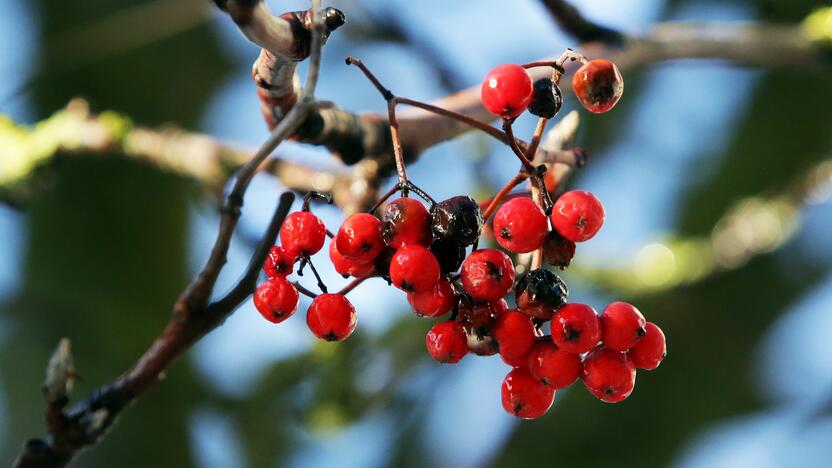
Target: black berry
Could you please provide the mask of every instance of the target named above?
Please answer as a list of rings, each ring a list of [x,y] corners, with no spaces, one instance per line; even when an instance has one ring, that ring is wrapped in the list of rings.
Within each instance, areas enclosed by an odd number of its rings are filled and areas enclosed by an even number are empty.
[[[449,241],[460,246],[466,246],[471,245],[479,238],[483,223],[483,217],[478,203],[469,196],[455,196],[436,204],[432,210],[432,229],[435,240]]]
[[[534,84],[534,90],[532,100],[528,109],[531,114],[549,119],[553,118],[561,109],[563,100],[561,91],[557,84],[549,78],[538,79]]]

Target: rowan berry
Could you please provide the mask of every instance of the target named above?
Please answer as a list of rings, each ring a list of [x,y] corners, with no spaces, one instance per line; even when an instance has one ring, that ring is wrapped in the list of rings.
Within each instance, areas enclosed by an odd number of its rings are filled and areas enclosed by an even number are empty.
[[[572,79],[572,86],[575,94],[583,106],[592,113],[603,113],[608,111],[617,103],[621,96],[624,88],[623,79],[617,67],[613,62],[602,59],[596,59],[583,64],[575,73]]]
[[[466,334],[461,323],[454,321],[448,321],[435,324],[426,335],[426,347],[431,357],[438,362],[443,363],[457,363],[466,355],[468,351]]]
[[[574,242],[565,238],[554,228],[548,234],[542,246],[544,259],[551,265],[559,268],[562,270],[569,266],[576,250],[576,246]]]
[[[354,307],[343,294],[321,294],[314,298],[307,312],[306,322],[309,328],[316,337],[328,341],[342,341],[351,335],[356,327],[357,317]]]
[[[503,298],[513,285],[515,276],[514,267],[510,258],[504,252],[494,249],[484,249],[472,252],[463,263],[461,277],[462,284],[465,290],[474,300],[489,301],[495,301]]]
[[[578,355],[558,349],[554,343],[547,341],[538,341],[534,346],[528,356],[528,364],[530,373],[533,377],[556,390],[569,386],[579,378],[582,367],[581,359]]]
[[[559,349],[574,354],[581,354],[589,351],[596,347],[601,339],[601,322],[595,310],[586,304],[570,303],[560,307],[552,318],[551,329],[552,339]]]
[[[430,250],[435,256],[439,262],[440,266],[440,271],[444,274],[452,273],[458,271],[466,255],[465,247],[448,240],[439,239],[434,241],[430,246]]]
[[[454,290],[450,281],[447,278],[441,277],[434,287],[426,292],[418,293],[408,293],[407,298],[416,316],[438,317],[451,311],[457,302]]]
[[[582,365],[581,377],[585,386],[591,393],[602,401],[609,403],[616,403],[624,400],[630,395],[634,387],[636,374],[636,368],[628,359],[626,354],[606,348],[598,348],[586,357]]]
[[[520,197],[512,199],[500,206],[495,215],[493,222],[494,235],[498,244],[507,250],[516,253],[527,253],[537,249],[543,244],[549,229],[547,217],[543,211],[531,198]]]
[[[344,257],[362,262],[372,262],[384,247],[384,243],[381,233],[381,222],[373,215],[366,213],[356,213],[348,217],[340,227],[335,239],[337,249]]]
[[[504,118],[513,118],[521,114],[528,106],[532,99],[533,89],[531,77],[523,67],[513,64],[504,64],[493,69],[486,75],[481,87],[481,98],[484,106],[492,113]]]
[[[365,276],[374,270],[374,261],[367,262],[363,262],[345,257],[338,251],[337,246],[335,242],[331,242],[329,249],[329,257],[336,271],[343,276],[352,276],[357,278]]]
[[[431,244],[432,239],[431,226],[431,217],[426,207],[420,202],[412,198],[402,197],[391,202],[384,208],[382,216],[382,235],[386,244],[395,249],[407,244],[417,244],[427,247]]]
[[[471,245],[479,238],[484,220],[479,205],[473,198],[466,196],[456,196],[437,203],[431,210],[431,223],[434,240],[447,241],[459,246],[466,246]]]
[[[561,109],[563,100],[561,91],[559,87],[554,81],[549,78],[543,78],[534,82],[532,99],[528,109],[531,114],[548,119],[552,119]]]
[[[391,259],[390,270],[390,280],[400,289],[407,292],[420,293],[430,291],[438,282],[440,275],[439,263],[434,255],[425,247],[418,245],[405,245],[397,250]]]
[[[554,273],[545,269],[535,269],[523,276],[518,282],[515,288],[515,297],[517,306],[520,311],[530,316],[545,320],[550,320],[555,311],[566,302],[569,292],[565,283]]]
[[[501,393],[503,407],[508,413],[523,419],[533,419],[543,416],[550,408],[554,400],[555,390],[532,377],[527,369],[521,368],[515,368],[510,371],[503,381]]]
[[[554,227],[565,238],[573,242],[582,242],[591,239],[600,229],[603,224],[605,216],[604,208],[599,200],[590,192],[578,190],[572,190],[561,195],[554,204],[551,216],[551,220]]]
[[[302,256],[311,256],[318,252],[323,246],[326,236],[326,229],[324,223],[316,216],[310,212],[302,211],[290,213],[284,221],[280,231],[280,238],[282,246],[289,255],[294,258]]]
[[[645,327],[646,333],[639,343],[628,351],[628,355],[630,359],[637,368],[648,370],[653,370],[658,367],[666,355],[666,347],[665,336],[661,329],[652,322],[648,322]]]
[[[536,339],[535,329],[533,324],[527,316],[519,312],[512,310],[508,310],[497,317],[492,327],[492,334],[498,345],[500,355],[505,359],[509,359],[518,358],[527,354],[535,343]]]
[[[631,305],[625,302],[615,302],[608,305],[604,310],[601,316],[602,338],[605,347],[618,351],[624,352],[637,345],[646,333],[645,325],[646,321],[638,309]]]
[[[263,264],[263,270],[269,278],[278,276],[285,277],[292,273],[293,269],[294,259],[280,246],[273,246],[270,250]]]
[[[254,295],[253,301],[256,308],[264,318],[274,323],[280,323],[293,315],[297,307],[299,297],[296,288],[283,277],[276,276],[262,283],[257,289]]]

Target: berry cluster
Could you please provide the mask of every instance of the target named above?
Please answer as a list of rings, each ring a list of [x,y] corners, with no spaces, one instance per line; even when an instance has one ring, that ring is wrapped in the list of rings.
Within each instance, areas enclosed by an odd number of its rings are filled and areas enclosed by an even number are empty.
[[[269,321],[279,323],[295,313],[300,292],[313,298],[305,320],[314,335],[329,342],[347,339],[356,327],[356,311],[345,295],[368,277],[380,277],[405,293],[415,315],[434,318],[450,315],[430,328],[425,339],[428,354],[439,363],[456,363],[469,353],[483,356],[498,355],[512,368],[502,384],[502,403],[507,412],[524,419],[542,416],[553,402],[555,392],[580,378],[591,393],[606,403],[627,399],[634,386],[636,368],[654,370],[665,356],[664,333],[631,305],[620,301],[608,305],[600,315],[589,305],[568,302],[568,288],[557,274],[542,265],[565,269],[575,254],[576,244],[593,238],[603,225],[605,213],[601,202],[588,191],[570,190],[551,200],[554,190],[545,178],[546,166],[532,167],[533,149],[524,155],[511,131],[511,122],[527,109],[544,121],[555,116],[563,101],[558,85],[566,59],[584,59],[570,51],[557,62],[527,66],[501,65],[488,74],[482,85],[482,104],[502,119],[507,140],[524,165],[516,177],[493,198],[481,204],[465,194],[437,202],[407,179],[402,160],[397,153],[400,181],[369,212],[349,215],[333,235],[309,209],[309,194],[302,210],[288,215],[280,231],[280,246],[273,247],[263,267],[269,278],[258,287],[254,297],[255,308]],[[619,100],[623,85],[617,68],[610,61],[596,60],[584,63],[573,78],[573,88],[580,102],[592,112],[606,112]],[[323,248],[327,236],[331,237],[328,256],[339,274],[356,279],[338,293],[328,293],[310,258]],[[315,294],[286,278],[300,261],[299,275],[307,264],[316,276],[322,294]],[[526,68],[530,66],[552,66],[552,78],[533,83]],[[498,248],[480,248],[488,220]],[[531,181],[531,193],[510,191],[525,180]],[[360,61],[348,58],[377,83]],[[518,262],[529,263],[516,266],[509,254],[519,255]],[[408,195],[415,192],[425,203]],[[387,99],[397,99],[384,89]],[[386,201],[400,191],[401,197]]]

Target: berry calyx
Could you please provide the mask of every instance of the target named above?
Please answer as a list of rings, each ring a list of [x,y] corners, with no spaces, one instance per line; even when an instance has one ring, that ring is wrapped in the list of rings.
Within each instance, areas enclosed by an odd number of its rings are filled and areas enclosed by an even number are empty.
[[[579,190],[572,190],[561,195],[554,204],[551,216],[552,224],[563,237],[573,242],[582,242],[591,239],[599,231],[603,224],[605,216],[604,208],[599,200],[590,192]]]
[[[532,99],[533,89],[531,77],[523,67],[513,64],[504,64],[493,69],[486,75],[481,87],[481,98],[484,106],[492,113],[504,118],[513,118],[525,111]]]
[[[473,198],[466,196],[456,196],[437,203],[431,211],[431,223],[434,239],[449,242],[458,246],[466,246],[471,245],[479,238],[484,220],[479,205]]]
[[[543,416],[550,408],[554,400],[555,390],[532,377],[527,369],[521,368],[514,368],[504,379],[501,390],[501,396],[503,407],[507,413],[523,419],[533,419]]]
[[[563,100],[561,91],[559,87],[554,81],[549,78],[543,78],[534,82],[533,89],[533,96],[528,109],[531,114],[548,119],[552,119],[561,109]]]
[[[571,303],[561,306],[552,318],[551,329],[552,341],[563,351],[575,354],[581,354],[589,351],[596,347],[601,339],[601,322],[595,310],[586,304]]]
[[[542,246],[544,259],[551,265],[559,268],[562,270],[566,268],[570,265],[571,261],[575,254],[576,246],[574,242],[565,238],[556,230],[551,230],[548,234]]]
[[[257,289],[253,297],[254,304],[259,313],[267,320],[274,323],[280,323],[293,315],[296,310],[299,298],[297,289],[283,277],[276,276],[262,283]]]
[[[293,258],[304,256],[310,256],[320,251],[323,246],[326,236],[326,229],[324,223],[316,216],[310,212],[300,211],[289,214],[284,221],[280,231],[280,236],[281,244],[285,251]]]
[[[391,280],[395,286],[406,292],[419,293],[430,291],[438,282],[440,275],[439,263],[434,255],[426,248],[420,245],[405,245],[397,250],[391,260],[389,273]]]
[[[374,268],[374,264],[372,261],[368,262],[363,262],[345,257],[338,251],[337,246],[335,242],[331,242],[329,249],[329,257],[336,271],[343,276],[363,277],[372,272]]]
[[[381,233],[381,222],[373,215],[366,213],[356,213],[348,217],[340,227],[335,239],[337,249],[344,257],[361,262],[372,262],[385,246]]]
[[[430,245],[432,239],[430,214],[425,206],[417,200],[411,198],[401,197],[389,203],[384,209],[382,216],[382,235],[386,244],[395,249],[407,244],[418,244],[426,247]]]
[[[450,281],[447,278],[441,277],[434,287],[426,292],[418,293],[408,293],[407,296],[408,301],[411,306],[413,311],[417,316],[438,317],[451,311],[456,303],[455,293]]]
[[[531,198],[520,197],[509,200],[498,209],[494,217],[493,226],[494,233],[497,243],[505,249],[515,253],[527,253],[537,249],[544,243],[548,230],[548,222],[545,213]]]
[[[533,324],[527,316],[519,312],[513,310],[509,310],[499,315],[496,319],[492,327],[492,334],[498,345],[500,355],[505,359],[511,360],[526,355],[535,343],[536,339],[535,329]]]
[[[616,65],[612,61],[601,59],[596,59],[583,64],[575,73],[572,79],[572,87],[576,96],[584,107],[592,113],[603,113],[609,111],[618,101],[623,93],[624,86],[622,76]]]
[[[635,383],[636,369],[628,359],[626,354],[606,348],[599,348],[588,355],[584,361],[581,373],[582,380],[586,388],[595,396],[602,401],[609,403],[616,403],[624,400],[631,394]]]
[[[640,369],[653,370],[658,367],[666,355],[666,345],[665,336],[662,330],[652,322],[648,322],[645,327],[646,333],[639,342],[638,344],[628,351],[628,356],[634,366]]]
[[[535,269],[522,277],[518,282],[515,288],[515,296],[518,309],[527,315],[544,320],[550,320],[555,311],[566,302],[569,292],[565,283],[554,273],[545,269]]]
[[[515,276],[514,266],[510,258],[504,252],[494,249],[484,249],[472,252],[463,263],[461,277],[462,283],[465,290],[474,300],[489,301],[495,301],[503,298],[513,285]]]
[[[316,337],[328,341],[342,341],[351,335],[356,327],[357,317],[354,307],[343,294],[321,294],[314,298],[307,312],[306,322],[309,328]]]
[[[428,352],[433,359],[441,363],[457,363],[466,355],[468,351],[466,334],[461,323],[454,321],[436,323],[429,331],[426,336],[426,345]]]
[[[263,264],[263,269],[268,277],[285,277],[292,273],[293,269],[294,259],[280,246],[273,246],[270,250]]]
[[[601,316],[601,323],[603,331],[602,338],[605,347],[618,351],[624,352],[636,346],[646,333],[646,320],[637,308],[626,302],[615,302],[608,305],[604,310]]]
[[[581,359],[578,355],[560,350],[550,341],[538,341],[534,346],[528,356],[528,364],[530,373],[534,378],[556,390],[569,386],[579,378],[582,367]]]

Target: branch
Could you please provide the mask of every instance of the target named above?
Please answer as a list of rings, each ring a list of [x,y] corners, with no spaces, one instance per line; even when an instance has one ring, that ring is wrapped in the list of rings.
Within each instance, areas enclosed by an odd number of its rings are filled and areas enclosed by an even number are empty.
[[[560,27],[565,32],[583,43],[598,41],[609,44],[622,44],[624,37],[620,32],[595,23],[587,19],[573,6],[567,2],[562,0],[542,0],[544,5]]]

